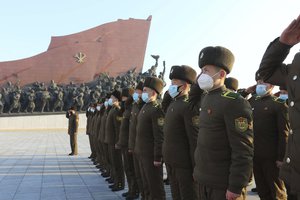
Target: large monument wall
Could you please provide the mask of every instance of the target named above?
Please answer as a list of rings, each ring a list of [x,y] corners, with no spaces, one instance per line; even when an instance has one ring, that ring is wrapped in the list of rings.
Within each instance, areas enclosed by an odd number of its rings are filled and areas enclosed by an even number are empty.
[[[49,82],[53,80],[59,84],[72,82],[77,83],[88,82],[94,79],[99,73],[109,73],[110,76],[116,76],[136,67],[136,72],[142,71],[151,20],[151,15],[147,20],[137,19],[119,20],[109,23],[77,33],[65,36],[52,37],[48,50],[32,57],[13,61],[0,62],[0,86],[9,81],[13,82],[20,81],[21,86],[37,81],[42,82]]]

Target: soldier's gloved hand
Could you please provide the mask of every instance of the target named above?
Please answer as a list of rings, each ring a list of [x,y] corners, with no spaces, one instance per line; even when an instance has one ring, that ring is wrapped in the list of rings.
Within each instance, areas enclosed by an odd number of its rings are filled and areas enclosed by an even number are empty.
[[[158,167],[162,165],[162,162],[160,161],[154,161],[153,163],[155,167]]]

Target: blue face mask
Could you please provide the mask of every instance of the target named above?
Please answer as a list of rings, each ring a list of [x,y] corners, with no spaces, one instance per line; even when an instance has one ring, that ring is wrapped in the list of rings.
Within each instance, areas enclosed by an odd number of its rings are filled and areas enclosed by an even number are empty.
[[[258,84],[256,87],[256,94],[259,96],[265,96],[263,95],[267,94],[267,86],[262,84]]]
[[[139,98],[139,94],[135,92],[132,97],[134,98],[132,99],[136,102],[138,102]]]
[[[170,85],[169,89],[168,90],[169,93],[172,98],[178,97],[177,96],[181,93],[177,90],[180,88],[176,85]]]
[[[280,93],[279,98],[283,100],[287,100],[288,98],[288,94],[281,94]]]
[[[105,107],[108,107],[108,101],[105,101],[104,104]]]
[[[112,106],[113,104],[113,99],[111,97],[108,101],[108,105]]]
[[[149,101],[149,97],[148,93],[144,92],[142,94],[142,100],[146,103],[150,102]]]

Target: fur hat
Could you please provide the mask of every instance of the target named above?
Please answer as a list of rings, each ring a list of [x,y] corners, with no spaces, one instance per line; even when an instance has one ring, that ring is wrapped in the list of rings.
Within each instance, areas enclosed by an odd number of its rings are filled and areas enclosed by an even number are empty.
[[[117,90],[115,90],[110,94],[119,100],[120,101],[122,101],[121,95],[121,91]]]
[[[229,77],[225,79],[225,83],[224,83],[226,87],[226,88],[236,91],[238,90],[238,84],[239,84],[237,79],[236,79],[232,77]]]
[[[156,77],[146,77],[144,84],[144,87],[146,87],[150,88],[154,90],[159,94],[161,93],[164,87],[164,84],[162,80]]]
[[[195,70],[189,66],[185,65],[177,66],[172,66],[172,67],[170,71],[169,78],[170,80],[175,79],[177,79],[185,81],[190,84],[194,83],[196,79],[196,76],[197,74]]]
[[[122,96],[127,97],[133,96],[131,95],[134,93],[134,89],[130,88],[124,88],[123,87],[121,96],[124,97]]]
[[[139,90],[143,91],[144,83],[143,81],[140,81],[137,85],[135,89],[138,90]]]
[[[228,74],[230,73],[233,67],[234,61],[235,60],[234,57],[233,53],[228,49],[224,47],[218,46],[214,47],[210,46],[202,49],[199,54],[199,58],[198,63],[200,68],[204,67],[206,65],[213,65],[221,68],[225,70],[227,73]]]

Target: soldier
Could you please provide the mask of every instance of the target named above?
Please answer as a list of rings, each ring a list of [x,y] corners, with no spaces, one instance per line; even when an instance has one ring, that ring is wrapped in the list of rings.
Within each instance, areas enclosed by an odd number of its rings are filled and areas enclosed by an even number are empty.
[[[256,185],[259,196],[262,199],[280,199],[284,200],[287,198],[285,188],[283,181],[279,179],[279,168],[282,164],[284,156],[289,127],[287,113],[287,106],[284,101],[272,95],[271,92],[273,88],[273,85],[265,83],[261,80],[257,80],[256,95],[249,99],[253,112],[254,149],[254,159],[253,166]]]
[[[143,185],[143,184],[141,176],[140,164],[139,166],[138,156],[134,151],[135,148],[136,134],[137,118],[139,113],[141,109],[145,103],[141,98],[143,87],[144,82],[139,82],[136,87],[133,96],[134,104],[133,102],[132,109],[130,119],[129,131],[128,150],[128,154],[132,154],[133,158],[134,166],[134,176],[136,181],[138,185],[139,193],[141,193],[142,200],[143,198],[144,200],[145,196],[143,192],[144,190],[149,191],[149,190],[146,184]]]
[[[155,77],[147,77],[145,81],[142,96],[142,100],[146,103],[143,107],[139,113],[138,118],[137,129],[137,133],[134,152],[138,155],[142,178],[143,184],[147,184],[149,191],[144,191],[145,199],[154,199],[165,200],[165,194],[163,180],[162,155],[163,131],[164,119],[164,115],[160,105],[157,103],[157,99],[158,95],[162,93],[163,87],[163,81]]]
[[[128,152],[129,129],[130,118],[132,107],[133,100],[132,95],[134,91],[132,88],[126,88],[122,89],[122,103],[124,107],[123,118],[121,122],[119,140],[116,145],[122,150],[123,164],[127,180],[128,186],[128,192],[123,193],[122,196],[126,197],[126,200],[132,200],[137,198],[138,196],[138,188],[134,173],[133,158],[132,154]]]
[[[99,169],[101,169],[103,162],[102,152],[100,144],[100,133],[101,121],[101,117],[103,113],[103,109],[102,111],[101,108],[104,102],[104,99],[100,99],[97,103],[96,108],[96,117],[94,125],[94,134],[95,132],[94,139],[94,144],[96,152],[96,163],[99,165],[95,166]]]
[[[298,136],[300,133],[300,125],[298,121],[300,116],[299,108],[300,104],[298,97],[300,93],[299,80],[300,53],[297,53],[294,57],[292,63],[287,65],[283,63],[289,53],[289,51],[292,47],[300,42],[300,14],[297,19],[293,20],[289,26],[282,32],[281,36],[270,43],[263,57],[259,68],[257,72],[264,82],[270,83],[275,85],[284,86],[286,85],[289,96],[289,111],[288,109],[290,125],[291,126],[284,162],[280,170],[280,176],[289,187],[291,192],[300,200],[300,186],[299,182],[300,178],[300,151],[299,147],[300,143]],[[288,198],[290,199],[290,194]]]
[[[100,136],[100,140],[102,148],[104,165],[104,169],[102,173],[101,174],[102,177],[106,178],[111,176],[111,162],[110,163],[109,156],[108,145],[105,141],[106,132],[105,128],[106,124],[106,120],[109,112],[111,108],[112,107],[108,105],[108,101],[110,97],[110,93],[106,94],[104,105],[102,108],[103,109],[103,113],[101,117]],[[113,183],[113,181],[112,176],[111,179],[109,178],[106,180],[112,180],[108,183]]]
[[[223,47],[218,46],[216,47],[207,47],[201,50],[199,56],[199,66],[202,71],[198,79],[199,87],[206,92],[201,101],[201,108],[199,122],[199,131],[195,153],[195,160],[194,177],[198,184],[199,198],[202,200],[226,200],[245,199],[245,188],[248,183],[252,169],[253,149],[252,115],[251,108],[248,102],[238,94],[231,91],[225,88],[224,83],[227,74],[229,74],[233,66],[234,60],[234,56],[231,51]]]
[[[108,144],[109,148],[109,155],[111,162],[111,168],[114,181],[114,184],[109,186],[112,190],[113,191],[119,191],[124,189],[125,181],[124,173],[123,169],[122,158],[121,149],[116,148],[116,144],[119,138],[120,126],[122,118],[122,115],[120,103],[122,99],[121,98],[121,92],[118,90],[114,90],[111,94],[111,96],[108,102],[110,106],[112,106],[111,110],[109,111],[106,122],[106,136],[105,140]]]
[[[69,154],[70,156],[77,155],[78,153],[77,138],[79,122],[79,116],[77,112],[76,113],[76,109],[73,105],[68,111],[66,115],[66,116],[69,120],[68,133],[70,137],[70,139],[71,153]]]
[[[93,125],[93,121],[95,110],[95,104],[91,103],[86,115],[87,115],[87,120],[86,133],[89,137],[89,141],[91,150],[91,155],[88,157],[93,160],[96,156],[96,152],[93,144],[92,129]]]
[[[163,150],[163,156],[167,169],[171,187],[172,196],[174,200],[192,200],[197,198],[194,185],[193,174],[193,169],[195,164],[194,159],[194,152],[196,147],[198,131],[199,131],[199,112],[193,112],[190,108],[188,100],[188,93],[190,89],[190,85],[196,81],[196,71],[190,67],[185,65],[180,66],[172,66],[169,77],[171,81],[171,84],[169,88],[169,94],[173,99],[167,110],[165,117]]]

